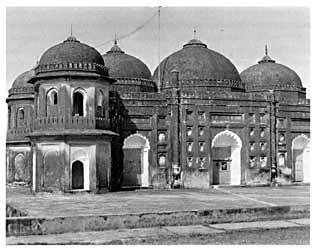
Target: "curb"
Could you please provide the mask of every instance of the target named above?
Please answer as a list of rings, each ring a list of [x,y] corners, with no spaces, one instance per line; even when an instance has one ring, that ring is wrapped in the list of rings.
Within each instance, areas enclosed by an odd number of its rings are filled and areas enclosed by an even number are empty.
[[[204,224],[212,224],[255,221],[287,219],[310,218],[310,205],[300,205],[298,206],[282,206],[266,207],[244,208],[221,209],[205,210],[179,211],[172,211],[152,213],[125,214],[111,215],[101,215],[62,217],[44,217],[40,218],[28,217],[10,217],[6,219],[6,236],[38,235],[55,234],[71,232],[82,232],[108,230],[124,228],[144,228],[170,226],[182,226]]]

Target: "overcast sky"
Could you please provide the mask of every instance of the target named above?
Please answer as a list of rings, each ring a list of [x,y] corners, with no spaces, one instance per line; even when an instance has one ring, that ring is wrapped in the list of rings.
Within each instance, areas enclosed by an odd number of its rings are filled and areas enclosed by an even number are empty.
[[[296,71],[301,78],[304,86],[309,88],[310,84],[310,22],[309,9],[300,7],[292,8],[267,7],[244,8],[184,7],[166,7],[161,9],[161,59],[182,48],[183,44],[194,37],[193,30],[195,26],[198,38],[208,45],[208,48],[218,51],[230,59],[234,64],[239,72],[256,63],[264,54],[264,45],[267,44],[269,55],[279,63],[286,65]],[[148,20],[157,12],[157,8],[129,7],[121,7],[67,8],[49,7],[33,8],[17,8],[9,7],[7,11],[6,29],[7,89],[11,87],[13,80],[21,73],[35,66],[37,58],[40,58],[44,51],[50,47],[64,40],[70,35],[70,26],[73,25],[73,34],[77,39],[94,47],[103,54],[111,48],[113,42],[104,43],[114,38],[115,32],[119,38],[133,31]],[[137,32],[118,42],[119,46],[127,53],[140,58],[150,69],[152,74],[158,64],[158,22],[156,14],[145,26]]]

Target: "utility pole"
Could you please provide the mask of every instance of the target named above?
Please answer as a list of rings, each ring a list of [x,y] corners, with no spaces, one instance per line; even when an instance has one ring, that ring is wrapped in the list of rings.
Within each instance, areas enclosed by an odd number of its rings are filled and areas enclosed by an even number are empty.
[[[158,66],[159,64],[158,69],[158,92],[162,91],[160,90],[161,86],[161,78],[160,80],[161,72],[160,74],[161,70],[161,67],[160,62],[161,64],[160,57],[160,50],[161,42],[160,38],[161,34],[160,33],[161,29],[160,20],[160,14],[161,6],[159,6],[158,9]]]

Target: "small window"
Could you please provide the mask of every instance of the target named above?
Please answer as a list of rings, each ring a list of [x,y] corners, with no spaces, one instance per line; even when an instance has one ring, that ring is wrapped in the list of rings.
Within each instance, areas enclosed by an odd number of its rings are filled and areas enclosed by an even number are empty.
[[[199,136],[204,136],[204,127],[199,127]]]
[[[255,147],[255,143],[253,142],[251,142],[250,145],[250,151],[253,151]]]
[[[198,119],[201,120],[205,120],[206,116],[205,117],[205,112],[201,111],[199,112],[198,113]]]
[[[200,152],[204,152],[205,148],[205,143],[203,142],[199,142],[199,150]]]
[[[264,151],[266,150],[267,143],[265,142],[261,142],[260,145],[261,150]]]
[[[285,158],[286,158],[284,153],[280,153],[278,159],[278,163],[279,167],[285,167]]]
[[[159,158],[159,165],[161,166],[165,166],[166,162],[166,157],[164,155],[160,155]]]
[[[267,166],[267,157],[260,157],[260,165],[263,169],[264,168]]]
[[[279,137],[279,141],[281,142],[285,141],[285,135],[284,134],[280,134]]]
[[[188,157],[187,159],[187,163],[188,167],[192,167],[193,163],[193,158],[192,157]]]
[[[265,135],[265,128],[261,128],[260,131],[260,137],[264,137]]]
[[[250,134],[251,138],[254,134],[254,128],[250,128],[249,136]]]
[[[249,113],[248,115],[249,119],[249,123],[255,123],[255,114],[253,113]]]
[[[227,169],[227,162],[226,161],[222,161],[221,164],[221,170],[226,171]]]
[[[158,141],[160,142],[164,142],[166,139],[165,133],[159,133],[158,137]]]
[[[24,110],[22,109],[20,109],[18,115],[20,120],[24,120]]]
[[[254,156],[250,156],[249,159],[249,164],[250,168],[251,168],[255,167],[256,161],[256,157]]]
[[[192,127],[187,127],[187,136],[192,136]]]
[[[206,158],[204,157],[200,157],[199,160],[199,167],[201,168],[205,168],[205,164]]]

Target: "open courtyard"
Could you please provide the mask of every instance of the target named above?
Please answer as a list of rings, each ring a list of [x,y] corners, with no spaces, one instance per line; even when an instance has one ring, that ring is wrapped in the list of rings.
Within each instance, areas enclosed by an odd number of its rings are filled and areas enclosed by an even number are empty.
[[[6,203],[24,212],[29,216],[36,217],[81,216],[107,214],[121,214],[158,212],[181,211],[187,211],[203,209],[223,209],[242,208],[265,207],[281,206],[310,205],[310,186],[292,186],[270,187],[245,187],[223,188],[204,190],[143,190],[120,192],[113,192],[102,194],[95,194],[83,193],[75,194],[43,193],[31,194],[29,189],[24,187],[8,186],[7,191]]]

